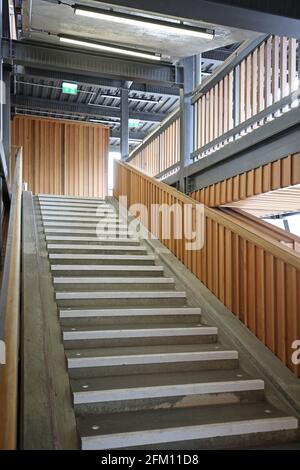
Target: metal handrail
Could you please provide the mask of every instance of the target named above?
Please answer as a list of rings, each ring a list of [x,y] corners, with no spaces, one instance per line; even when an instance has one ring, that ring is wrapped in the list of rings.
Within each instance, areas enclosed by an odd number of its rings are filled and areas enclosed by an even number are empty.
[[[17,445],[17,420],[18,398],[18,367],[19,345],[20,311],[20,303],[21,239],[21,210],[22,188],[22,151],[21,147],[17,153],[15,167],[9,221],[6,251],[3,273],[0,302],[0,339],[2,342],[2,352],[5,348],[5,363],[0,365],[0,449],[16,449]]]

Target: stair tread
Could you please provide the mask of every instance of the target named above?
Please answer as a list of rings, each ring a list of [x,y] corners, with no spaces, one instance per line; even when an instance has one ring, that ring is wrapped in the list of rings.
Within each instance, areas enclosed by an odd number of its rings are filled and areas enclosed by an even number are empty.
[[[119,271],[117,270],[124,271],[137,271],[137,272],[146,270],[149,271],[160,272],[164,270],[163,266],[151,265],[125,266],[127,265],[101,265],[97,266],[89,265],[84,265],[78,264],[80,265],[51,265],[51,270],[54,271],[68,270],[73,271],[79,270],[94,271]]]
[[[199,326],[189,326],[187,327],[143,328],[132,328],[134,329],[126,328],[121,329],[119,328],[108,329],[90,328],[88,329],[76,328],[75,332],[73,328],[63,330],[63,337],[64,341],[88,340],[91,339],[130,339],[134,338],[138,339],[149,338],[164,338],[165,340],[169,337],[185,337],[187,338],[193,336],[217,336],[217,327]]]
[[[81,436],[102,436],[114,434],[121,435],[115,442],[122,447],[126,446],[125,442],[121,445],[122,434],[137,433],[141,433],[148,430],[160,430],[172,428],[180,428],[183,432],[181,436],[176,441],[187,440],[188,435],[184,433],[185,428],[197,426],[215,425],[211,427],[213,435],[219,436],[220,432],[216,425],[223,423],[243,423],[244,433],[257,432],[257,421],[263,420],[267,423],[274,423],[274,429],[296,429],[297,425],[297,419],[289,416],[265,402],[261,403],[247,404],[218,405],[187,408],[181,408],[153,410],[146,410],[116,413],[98,414],[79,416],[77,418],[78,429]],[[161,434],[159,431],[154,442],[165,442],[166,437]],[[224,431],[225,435],[235,434],[234,430],[231,426],[227,426],[227,430]],[[203,428],[203,433],[199,432],[199,439],[206,437],[205,433]],[[146,444],[150,442],[140,440],[140,444]],[[102,444],[107,446],[108,443],[103,440]],[[134,441],[130,441],[128,445],[134,445]],[[139,437],[144,436],[146,438],[147,434],[140,434]],[[148,434],[148,439],[153,442],[153,440]],[[242,432],[240,426],[238,433]],[[265,413],[267,409],[271,413]],[[96,425],[97,429],[93,429]]]
[[[80,357],[95,357],[128,356],[152,355],[177,354],[209,352],[216,352],[232,351],[232,349],[223,346],[218,343],[211,343],[203,344],[198,344],[157,345],[150,345],[146,346],[142,345],[138,346],[105,347],[101,348],[83,349],[80,350]],[[66,351],[67,358],[76,358],[77,351],[73,349]]]
[[[110,291],[106,292],[100,291],[65,292],[55,292],[56,299],[121,299],[126,299],[159,298],[186,298],[186,292],[180,292],[173,290],[175,291]]]
[[[165,307],[158,307],[156,308],[124,308],[88,309],[59,309],[60,317],[80,316],[82,315],[93,316],[114,317],[131,316],[142,316],[173,315],[190,315],[201,316],[201,308],[187,307],[175,308]]]
[[[127,259],[132,260],[136,259],[141,260],[156,260],[155,256],[151,255],[125,255],[118,255],[110,254],[106,255],[88,254],[79,254],[81,253],[73,254],[68,254],[52,253],[48,255],[50,259],[105,259]]]
[[[125,246],[109,245],[97,245],[65,244],[58,244],[48,243],[47,246],[48,250],[53,250],[57,249],[61,250],[65,249],[77,251],[77,250],[81,250],[83,249],[89,251],[95,250],[100,251],[108,250],[115,251],[124,251],[147,252],[147,249],[145,247],[135,246],[129,247]]]
[[[241,369],[227,370],[201,370],[196,372],[192,371],[157,373],[119,376],[97,377],[90,377],[70,380],[73,393],[74,392],[105,390],[116,390],[129,388],[158,387],[162,386],[198,383],[204,383],[240,381],[247,381],[256,380]]]
[[[174,278],[160,277],[141,277],[137,278],[133,277],[81,277],[72,276],[68,277],[54,277],[53,280],[54,284],[95,284],[93,283],[100,284],[148,284],[167,284],[174,283]]]
[[[122,326],[121,328],[119,324],[107,324],[100,327],[80,326],[76,326],[75,329],[76,332],[83,331],[83,332],[96,331],[113,331],[117,332],[122,331],[136,331],[143,330],[151,332],[153,330],[181,330],[186,328],[190,329],[191,328],[213,328],[218,329],[215,327],[211,327],[203,324],[195,323],[181,323],[176,326],[170,326],[170,324],[158,323],[153,323],[149,324],[137,323],[131,326]],[[62,326],[62,332],[69,332],[74,331],[72,324],[71,326]]]

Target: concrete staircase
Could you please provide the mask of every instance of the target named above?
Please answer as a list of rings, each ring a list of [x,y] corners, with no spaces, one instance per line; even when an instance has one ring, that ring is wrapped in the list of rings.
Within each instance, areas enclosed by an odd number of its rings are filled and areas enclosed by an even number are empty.
[[[156,257],[148,252],[144,244],[128,231],[126,224],[117,220],[114,208],[108,201],[95,199],[52,196],[38,196],[39,200],[56,298],[81,445],[83,449],[112,449],[119,448],[174,449],[243,448],[271,443],[291,442],[296,440],[298,424],[296,419],[275,408],[265,401],[264,381],[249,376],[239,368],[238,352],[223,347],[218,341],[218,328],[201,323],[201,308],[190,305],[185,292],[177,290],[175,279],[164,276],[164,268],[156,263]]]

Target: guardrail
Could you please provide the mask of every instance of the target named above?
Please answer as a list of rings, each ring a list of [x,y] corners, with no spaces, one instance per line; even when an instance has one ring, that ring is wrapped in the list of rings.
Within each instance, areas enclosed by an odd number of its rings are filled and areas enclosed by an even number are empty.
[[[204,207],[204,244],[201,249],[191,250],[186,249],[186,240],[184,236],[180,239],[162,239],[164,219],[160,220],[158,227],[147,226],[150,232],[159,234],[159,238],[170,251],[277,356],[300,378],[300,366],[292,362],[293,342],[299,339],[300,275],[300,254],[287,247],[268,233],[257,228],[220,210]],[[198,201],[153,178],[122,162],[115,162],[115,174],[114,196],[117,200],[122,196],[127,196],[128,209],[135,204],[144,204],[151,214],[152,204],[167,204],[171,206],[177,203],[181,206],[184,212],[186,204],[191,205],[194,212]],[[172,228],[170,233],[174,233],[175,227]]]
[[[252,47],[242,45],[215,74],[195,91],[192,101],[194,108],[194,150],[190,157],[194,161],[208,156],[234,140],[241,138],[298,105],[299,94],[294,93],[298,88],[298,74],[296,68],[299,45],[296,39],[276,36],[262,37],[257,39],[257,44],[252,43]]]
[[[16,449],[17,445],[17,421],[18,399],[18,370],[19,348],[20,306],[21,235],[21,209],[22,187],[22,149],[19,149],[16,160],[15,165],[11,204],[10,208],[8,232],[1,291],[0,306],[0,326],[1,362],[6,362],[0,364],[0,449]]]
[[[168,170],[170,167],[179,168],[180,154],[180,114],[178,109],[174,113],[161,123],[158,129],[157,129],[151,134],[134,150],[130,154],[126,161],[132,165],[144,171],[151,176],[155,176]]]

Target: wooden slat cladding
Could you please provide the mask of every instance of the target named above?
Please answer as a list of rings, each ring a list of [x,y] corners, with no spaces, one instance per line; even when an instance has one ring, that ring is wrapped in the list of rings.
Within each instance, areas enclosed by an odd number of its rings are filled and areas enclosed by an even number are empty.
[[[271,35],[246,57],[231,71],[210,89],[203,94],[194,102],[195,115],[194,130],[194,151],[198,153],[198,158],[209,157],[210,152],[217,148],[206,148],[203,154],[200,149],[207,145],[230,130],[256,115],[281,99],[289,95],[298,88],[298,79],[296,67],[297,49],[297,39],[282,37]],[[258,122],[248,128],[242,129],[240,137],[258,127]],[[229,142],[225,136],[225,141],[218,145],[223,145]],[[276,111],[274,117],[280,116],[280,111]],[[293,104],[291,106],[287,105],[285,111],[292,108]],[[237,96],[235,101],[234,89],[236,89]],[[233,81],[236,76],[236,83]],[[232,121],[235,116],[235,122]],[[272,119],[271,115],[268,120]],[[260,125],[264,124],[263,120]]]
[[[15,116],[12,122],[12,144],[23,147],[23,180],[28,183],[28,189],[35,194],[40,193],[95,197],[102,197],[107,195],[107,175],[109,140],[109,131],[107,127],[95,124],[47,119],[30,116]]]
[[[155,138],[150,138],[148,143],[139,152],[138,148],[133,157],[130,161],[131,165],[146,172],[149,176],[155,176],[160,173],[179,162],[180,158],[180,119],[177,119],[169,124],[170,125],[161,132]]]
[[[300,366],[292,363],[292,343],[300,338],[300,320],[299,316],[300,298],[300,255],[287,248],[264,232],[250,226],[246,223],[218,210],[204,207],[204,244],[202,248],[191,251],[187,249],[185,235],[180,239],[162,239],[162,219],[155,233],[159,238],[190,271],[217,297],[275,354],[300,378]],[[116,161],[114,195],[117,199],[124,194],[128,199],[128,209],[132,204],[143,203],[150,213],[151,204],[178,204],[185,209],[185,204],[193,205],[193,219],[200,193],[195,194],[195,200],[156,180],[149,177],[124,163]],[[154,228],[150,225],[149,230],[154,232]]]
[[[190,195],[207,206],[214,207],[245,199],[252,196],[282,188],[298,184],[300,183],[300,153],[297,153],[258,168],[246,172],[236,176],[211,185],[194,192]]]

